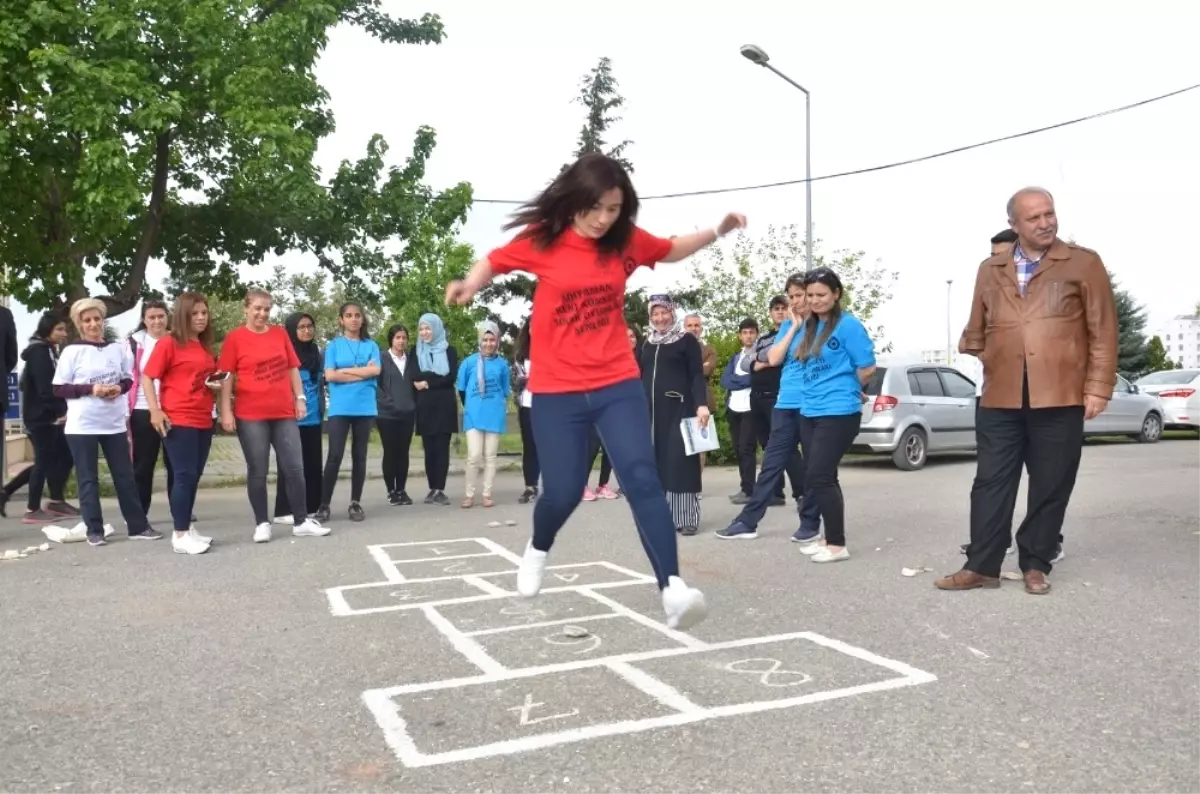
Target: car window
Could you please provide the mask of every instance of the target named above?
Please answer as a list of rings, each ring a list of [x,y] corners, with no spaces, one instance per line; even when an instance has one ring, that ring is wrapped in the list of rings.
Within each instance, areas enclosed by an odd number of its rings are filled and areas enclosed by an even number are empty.
[[[878,367],[871,376],[865,387],[865,393],[870,396],[877,396],[881,393],[882,385],[887,368],[883,367]]]
[[[1165,370],[1147,375],[1138,380],[1138,385],[1165,385],[1189,383],[1197,378],[1200,374],[1200,370]]]
[[[929,370],[910,371],[908,377],[910,388],[913,394],[919,396],[945,396],[940,379],[935,371]]]
[[[1114,392],[1125,393],[1130,393],[1132,390],[1129,383],[1122,376],[1118,375],[1116,381]]]
[[[975,384],[955,370],[939,369],[947,396],[954,398],[974,398],[976,394]]]

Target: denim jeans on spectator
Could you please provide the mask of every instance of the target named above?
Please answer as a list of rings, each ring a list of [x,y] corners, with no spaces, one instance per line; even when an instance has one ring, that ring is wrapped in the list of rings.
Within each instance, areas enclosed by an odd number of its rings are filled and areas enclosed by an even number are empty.
[[[96,435],[65,435],[75,466],[81,513],[89,537],[102,538],[104,534],[99,487],[99,456],[102,451],[117,495],[120,510],[130,535],[141,535],[150,528],[137,491],[127,434],[123,433]]]
[[[181,532],[189,529],[199,483],[208,459],[214,430],[175,426],[163,440],[164,451],[174,473],[173,481],[169,486],[169,503],[175,530]]]
[[[236,422],[237,432],[247,467],[247,493],[257,526],[269,522],[267,488],[267,480],[271,448],[274,448],[278,468],[285,474],[284,487],[293,517],[306,517],[305,479],[302,460],[302,450],[298,426],[295,419],[259,420],[240,420]]]
[[[820,529],[820,513],[817,495],[809,485],[805,461],[796,452],[800,439],[801,414],[799,410],[774,408],[772,412],[769,440],[765,450],[761,468],[750,499],[735,520],[750,529],[756,529],[765,514],[771,499],[782,486],[785,469],[796,473],[792,485],[803,489],[803,498],[799,507],[800,529],[804,535],[812,534]],[[800,460],[799,466],[794,462]]]

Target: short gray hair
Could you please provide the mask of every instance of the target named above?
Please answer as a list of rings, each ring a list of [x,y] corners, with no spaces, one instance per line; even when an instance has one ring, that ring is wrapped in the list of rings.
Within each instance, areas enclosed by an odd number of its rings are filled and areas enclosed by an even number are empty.
[[[107,311],[105,303],[95,298],[88,297],[75,301],[70,308],[69,315],[73,323],[77,329],[82,330],[81,323],[82,315],[87,312],[94,311],[98,311],[102,319],[106,318]]]
[[[703,322],[703,316],[698,312],[691,312],[686,314],[684,318],[685,321],[693,317]]]
[[[1035,186],[1032,186],[1023,188],[1012,195],[1008,201],[1006,207],[1006,217],[1011,221],[1015,220],[1014,214],[1016,201],[1024,195],[1037,194],[1045,195],[1053,204],[1054,199],[1052,194],[1047,190],[1043,188]]]

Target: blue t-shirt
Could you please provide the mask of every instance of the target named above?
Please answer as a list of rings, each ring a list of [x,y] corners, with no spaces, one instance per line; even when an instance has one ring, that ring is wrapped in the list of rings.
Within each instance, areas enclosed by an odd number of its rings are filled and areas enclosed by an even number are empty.
[[[314,378],[311,372],[306,368],[301,368],[299,371],[307,406],[307,415],[296,423],[300,426],[311,426],[321,424],[320,405],[320,377]]]
[[[467,357],[459,367],[456,388],[465,395],[463,426],[464,431],[474,429],[490,433],[504,433],[507,428],[507,399],[511,392],[510,370],[506,361],[498,355],[484,359],[484,371],[485,393],[480,395],[478,372],[479,352]]]
[[[327,416],[334,417],[338,416],[357,417],[377,415],[376,393],[377,378],[369,378],[364,380],[347,383],[328,382],[329,403]],[[325,352],[325,369],[345,369],[372,365],[379,366],[381,359],[378,345],[372,340],[351,340],[344,337],[337,337],[327,345]]]
[[[781,381],[781,387],[777,407],[800,408],[803,415],[809,417],[842,416],[860,413],[862,406],[862,386],[856,370],[874,366],[876,362],[873,342],[862,323],[851,315],[844,313],[817,356],[813,356],[803,363],[793,358],[803,336],[798,332],[792,343]],[[784,405],[784,383],[796,395],[794,404]],[[818,321],[816,332],[818,338],[822,333],[826,324]],[[788,323],[781,328],[781,333],[785,333]]]
[[[781,409],[799,410],[802,406],[801,382],[802,378],[800,362],[795,359],[795,352],[799,345],[803,336],[803,329],[799,329],[796,333],[791,342],[784,360],[780,377],[780,384],[775,407]],[[793,324],[790,319],[783,322],[778,329],[775,339],[780,340],[785,336]]]

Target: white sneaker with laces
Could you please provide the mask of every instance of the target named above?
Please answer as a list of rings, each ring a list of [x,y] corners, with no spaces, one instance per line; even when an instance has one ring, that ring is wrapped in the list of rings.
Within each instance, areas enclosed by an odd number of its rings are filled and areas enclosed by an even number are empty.
[[[667,618],[667,625],[669,629],[685,630],[702,621],[707,615],[706,601],[701,591],[686,585],[679,576],[671,576],[668,581],[668,586],[662,590],[662,599]]]
[[[189,536],[202,543],[207,545],[211,544],[213,539],[211,537],[200,534],[196,529],[194,524],[192,524],[188,531]]]
[[[193,555],[202,554],[208,551],[211,546],[198,540],[188,532],[182,535],[172,534],[172,548],[175,553]]]
[[[271,524],[264,522],[256,527],[253,538],[254,543],[265,543],[270,541],[272,538]]]
[[[328,536],[331,532],[331,528],[322,526],[316,519],[310,518],[306,518],[304,522],[294,527],[293,531],[293,535],[298,537],[307,536]]]
[[[517,590],[520,595],[527,598],[532,598],[538,594],[542,584],[548,553],[534,549],[530,542],[527,547],[521,561],[517,575]]]
[[[819,538],[807,544],[802,544],[799,549],[800,553],[811,557],[821,553],[826,550],[826,546]]]
[[[291,515],[279,515],[273,517],[273,524],[280,525],[290,526],[294,525],[294,517]]]
[[[814,563],[829,563],[847,560],[851,557],[846,547],[836,552],[831,551],[827,546],[821,548],[818,552],[810,556],[810,561]]]

